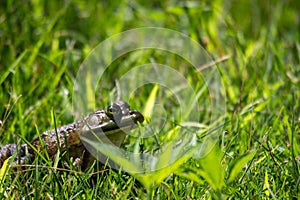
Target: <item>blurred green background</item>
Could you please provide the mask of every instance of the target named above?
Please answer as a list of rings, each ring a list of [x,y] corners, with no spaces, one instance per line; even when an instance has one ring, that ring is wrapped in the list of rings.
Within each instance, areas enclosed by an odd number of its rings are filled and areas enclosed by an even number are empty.
[[[300,70],[300,1],[294,0],[249,0],[177,1],[173,0],[159,1],[103,1],[93,0],[86,2],[74,0],[63,1],[19,0],[0,1],[0,139],[2,144],[20,141],[13,133],[18,133],[29,140],[38,134],[36,130],[44,130],[51,128],[52,110],[57,114],[58,124],[65,124],[73,121],[72,100],[73,83],[80,65],[97,44],[115,34],[135,28],[148,27],[164,27],[186,34],[202,45],[214,60],[228,56],[220,69],[226,89],[227,117],[232,121],[227,129],[229,134],[222,138],[222,149],[226,154],[225,158],[229,160],[252,149],[258,151],[252,166],[234,183],[228,184],[223,191],[231,198],[259,198],[263,197],[284,198],[299,198],[299,162]],[[207,197],[208,186],[196,189],[184,181],[180,185],[173,176],[173,185],[167,180],[157,193],[163,198],[198,197]],[[107,80],[99,105],[104,107],[109,99],[110,90],[115,83],[113,78],[119,76],[116,67],[107,72]],[[105,197],[109,198],[122,197],[123,193],[117,195],[112,192],[111,181],[115,184],[118,192],[132,189],[124,186],[124,180],[108,178]],[[136,193],[125,194],[123,198],[136,195],[143,197],[143,191],[138,188]],[[29,185],[27,189],[17,192],[16,196],[20,197],[32,191]],[[151,52],[143,57],[134,56],[145,61],[154,56]],[[61,194],[66,198],[77,194],[75,189],[70,193]],[[141,106],[147,97],[141,96],[136,105]],[[271,184],[271,194],[266,192],[265,184]],[[129,61],[126,69],[141,61]],[[180,65],[177,70],[186,71],[185,65]],[[193,82],[194,75],[192,71],[187,71]],[[175,66],[177,59],[170,58]],[[266,183],[266,173],[270,179]],[[115,65],[123,62],[121,58]],[[49,191],[58,191],[50,187]]]

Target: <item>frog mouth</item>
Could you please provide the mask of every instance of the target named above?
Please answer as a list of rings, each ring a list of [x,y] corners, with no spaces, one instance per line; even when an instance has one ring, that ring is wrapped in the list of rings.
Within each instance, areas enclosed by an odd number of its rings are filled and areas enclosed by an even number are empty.
[[[101,132],[105,134],[105,135],[109,135],[114,133],[118,131],[129,131],[138,127],[138,124],[142,124],[142,123],[144,120],[144,116],[139,112],[135,110],[130,110],[128,115],[123,116],[119,122],[116,122],[116,121],[112,119],[106,122],[104,122],[100,125],[97,127],[93,127],[91,131],[92,131],[96,133],[100,133]]]
[[[119,147],[123,142],[128,132],[138,127],[139,123],[141,125],[144,120],[144,116],[139,112],[135,110],[130,110],[127,114],[127,115],[122,116],[120,120],[117,123],[112,117],[110,120],[103,122],[97,126],[91,127],[86,124],[82,129],[80,136],[81,140],[85,141],[87,140],[94,141],[98,141],[101,143],[109,143]]]

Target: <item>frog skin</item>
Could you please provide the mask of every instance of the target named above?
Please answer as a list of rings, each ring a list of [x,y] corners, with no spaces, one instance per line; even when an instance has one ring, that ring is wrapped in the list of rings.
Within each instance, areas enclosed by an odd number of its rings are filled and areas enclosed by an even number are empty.
[[[110,142],[119,147],[122,143],[126,135],[126,132],[135,128],[144,121],[143,115],[139,112],[135,110],[131,110],[128,104],[123,101],[119,101],[108,106],[106,110],[98,110],[75,122],[43,133],[37,138],[30,142],[30,144],[23,144],[19,145],[15,144],[8,144],[2,147],[0,151],[0,168],[1,168],[5,160],[16,154],[13,164],[19,164],[32,163],[38,152],[42,153],[46,150],[49,157],[53,159],[59,150],[62,152],[68,151],[69,158],[76,159],[76,163],[73,165],[79,165],[83,168],[88,168],[95,159],[86,149],[80,138],[93,134],[104,134],[105,136],[104,142]]]

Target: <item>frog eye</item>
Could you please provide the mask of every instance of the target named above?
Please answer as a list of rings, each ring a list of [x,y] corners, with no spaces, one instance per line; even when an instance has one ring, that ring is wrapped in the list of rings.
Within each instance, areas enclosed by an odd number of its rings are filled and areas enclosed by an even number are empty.
[[[110,116],[114,116],[122,114],[121,113],[121,109],[118,105],[114,104],[113,104],[109,106],[107,110],[107,114]]]
[[[122,116],[122,111],[120,107],[120,106],[117,105],[117,104],[114,104],[110,105],[107,109],[107,114],[109,117],[109,118],[118,123],[120,120]]]

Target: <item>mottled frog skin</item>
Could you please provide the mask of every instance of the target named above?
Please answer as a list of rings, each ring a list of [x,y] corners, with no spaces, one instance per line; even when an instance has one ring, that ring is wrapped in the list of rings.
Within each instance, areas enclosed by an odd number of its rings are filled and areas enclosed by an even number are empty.
[[[76,164],[80,163],[79,165],[83,168],[87,167],[95,160],[85,148],[81,140],[86,134],[96,133],[105,134],[105,137],[116,146],[120,146],[126,136],[125,131],[129,131],[132,129],[136,128],[138,123],[142,123],[144,119],[143,115],[139,112],[135,110],[131,110],[128,104],[123,101],[119,101],[108,106],[106,110],[98,110],[88,115],[82,119],[70,124],[42,133],[40,137],[35,139],[30,144],[32,145],[24,144],[20,145],[12,144],[8,144],[2,147],[0,151],[0,167],[2,167],[4,161],[13,155],[16,154],[13,165],[29,163],[33,162],[37,151],[40,152],[45,149],[49,157],[52,158],[55,156],[59,148],[62,152],[68,150],[69,157],[77,160]]]

